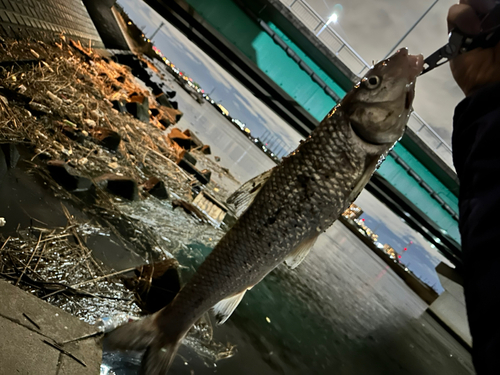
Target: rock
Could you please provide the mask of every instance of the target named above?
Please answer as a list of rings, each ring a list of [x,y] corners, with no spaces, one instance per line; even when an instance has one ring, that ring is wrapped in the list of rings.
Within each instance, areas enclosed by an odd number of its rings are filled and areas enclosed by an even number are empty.
[[[75,170],[69,166],[66,162],[59,160],[52,160],[47,163],[49,172],[51,176],[57,183],[70,192],[80,192],[91,191],[93,188],[93,184],[91,180],[87,178],[80,176],[76,175]]]
[[[170,101],[171,107],[177,110],[178,108],[178,103],[175,101]]]
[[[174,123],[179,122],[183,115],[184,114],[180,111],[173,108],[164,107],[163,110],[164,112],[171,122],[172,123]]]
[[[218,156],[214,156],[214,158],[216,162],[220,162],[221,158]]]
[[[160,180],[156,177],[151,177],[145,182],[143,187],[145,191],[159,199],[167,199],[169,198],[169,194],[164,182]]]
[[[92,129],[90,133],[94,139],[96,139],[101,146],[109,150],[109,151],[116,152],[118,148],[121,141],[121,137],[118,133],[107,128],[99,127],[95,127],[97,128]]]
[[[187,150],[191,149],[193,145],[191,138],[182,132],[177,128],[173,128],[169,134],[168,133],[168,138],[172,141],[176,143],[181,147]]]
[[[165,127],[165,129],[169,127],[171,124],[167,117],[162,117],[159,121],[160,124]]]
[[[135,277],[129,278],[123,278],[124,285],[134,293],[138,306],[147,313],[151,314],[161,309],[170,303],[180,290],[180,279],[178,271],[179,264],[174,258],[170,258],[151,264],[145,265],[138,267],[134,270]]]
[[[131,201],[139,199],[137,183],[133,180],[127,177],[119,176],[111,173],[100,176],[96,179],[96,183],[101,186],[107,189],[111,193],[118,196]]]
[[[122,100],[114,100],[110,103],[112,103],[114,109],[115,109],[121,113],[127,113],[126,102]]]
[[[0,227],[1,227],[5,226],[6,222],[6,221],[4,217],[0,217]]]
[[[210,180],[210,177],[211,173],[206,173],[210,171],[205,170],[205,173],[199,171],[197,168],[184,158],[179,161],[178,162],[177,164],[188,173],[194,175],[197,180],[203,184],[207,184]]]
[[[166,94],[167,94],[169,98],[174,98],[176,94],[176,91],[167,91]]]
[[[209,145],[204,145],[200,150],[203,154],[208,155],[212,154],[211,153],[211,150]]]
[[[203,222],[207,222],[207,220],[204,214],[197,207],[192,204],[188,202],[183,200],[178,199],[172,201],[172,205],[174,209],[178,207],[182,207],[184,211],[189,214]]]
[[[149,123],[149,108],[147,104],[146,105],[142,103],[142,104],[138,102],[128,102],[130,103],[126,103],[126,110],[133,116],[137,119],[145,123]]]
[[[210,182],[212,172],[211,171],[207,169],[203,169],[200,173],[207,181],[205,184],[209,182]],[[203,183],[205,183],[199,179],[198,180]]]
[[[152,108],[150,109],[151,115],[151,116],[155,117],[159,115],[160,113],[160,111],[156,108]]]
[[[196,165],[197,161],[197,159],[191,154],[187,151],[185,150],[181,152],[176,162],[178,164],[180,160],[184,159],[191,163],[193,166]]]
[[[199,138],[188,129],[187,128],[184,132],[184,134],[189,137],[190,137],[194,145],[194,147],[200,148],[203,147],[203,144]]]
[[[169,108],[173,108],[170,102],[167,97],[164,93],[161,93],[160,95],[156,97],[157,102],[161,105]]]
[[[20,158],[20,156],[19,152],[14,144],[10,143],[6,143],[4,144],[0,144],[0,148],[3,152],[4,158],[7,168],[11,169],[15,168]]]
[[[173,128],[169,134],[168,133],[168,138],[172,141],[176,143],[181,147],[188,151],[192,149],[197,147],[202,148],[204,144],[195,135],[191,133],[189,129],[186,129],[183,133],[177,128]]]

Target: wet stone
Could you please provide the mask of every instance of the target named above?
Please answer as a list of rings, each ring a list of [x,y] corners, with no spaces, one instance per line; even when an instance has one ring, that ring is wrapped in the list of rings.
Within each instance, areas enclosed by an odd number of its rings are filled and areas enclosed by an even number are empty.
[[[120,176],[113,174],[106,174],[97,178],[96,181],[97,184],[103,186],[106,190],[115,195],[131,201],[138,200],[138,188],[137,183],[133,180],[127,177]]]
[[[92,137],[97,140],[100,145],[110,151],[116,152],[118,148],[121,141],[121,137],[118,133],[107,128],[97,127],[91,131]]]
[[[80,176],[76,175],[74,170],[66,162],[59,160],[52,160],[47,163],[48,170],[51,176],[57,183],[70,192],[80,192],[91,191],[93,188],[93,184],[91,180],[87,178]]]
[[[160,180],[156,177],[151,177],[145,182],[144,186],[144,190],[156,198],[164,200],[169,198],[169,194],[164,182]]]

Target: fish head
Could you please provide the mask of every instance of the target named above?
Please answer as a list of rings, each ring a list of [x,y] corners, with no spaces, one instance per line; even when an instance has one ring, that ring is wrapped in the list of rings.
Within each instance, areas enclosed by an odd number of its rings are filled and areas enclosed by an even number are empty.
[[[412,110],[416,78],[423,69],[424,60],[422,55],[409,55],[408,50],[404,48],[399,50],[391,57],[376,64],[341,102],[342,109],[348,116],[354,133],[365,142],[378,145],[396,142],[403,134],[410,114]]]

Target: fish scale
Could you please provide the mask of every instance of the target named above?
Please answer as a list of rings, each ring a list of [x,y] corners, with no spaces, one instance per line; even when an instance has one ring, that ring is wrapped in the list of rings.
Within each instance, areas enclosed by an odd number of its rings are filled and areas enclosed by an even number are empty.
[[[184,336],[196,321],[208,310],[213,308],[219,322],[224,322],[232,313],[247,290],[252,287],[283,261],[293,268],[304,259],[319,234],[327,229],[361,192],[379,163],[403,133],[411,110],[410,106],[414,92],[414,83],[423,66],[423,56],[411,56],[406,49],[399,51],[389,59],[377,64],[327,116],[306,140],[278,166],[244,184],[228,201],[234,204],[236,212],[241,215],[234,225],[219,242],[172,302],[162,310],[138,322],[130,323],[112,332],[108,338],[109,345],[118,349],[146,350],[142,363],[142,374],[157,375],[166,373]]]

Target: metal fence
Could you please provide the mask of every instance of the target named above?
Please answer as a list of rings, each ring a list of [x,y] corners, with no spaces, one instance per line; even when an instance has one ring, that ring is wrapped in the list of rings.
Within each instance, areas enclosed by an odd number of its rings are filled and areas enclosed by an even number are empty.
[[[317,36],[319,40],[345,64],[356,75],[361,76],[370,69],[370,65],[346,42],[328,24],[305,0],[280,0],[297,18]],[[452,152],[451,148],[421,117],[415,112],[413,112],[408,122],[408,126],[445,162],[453,169]]]

